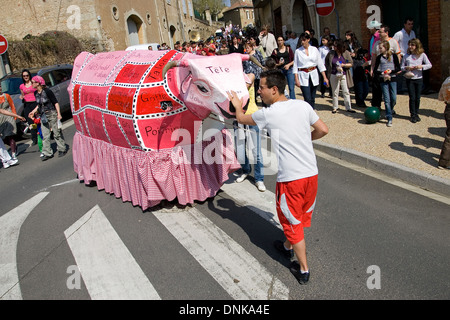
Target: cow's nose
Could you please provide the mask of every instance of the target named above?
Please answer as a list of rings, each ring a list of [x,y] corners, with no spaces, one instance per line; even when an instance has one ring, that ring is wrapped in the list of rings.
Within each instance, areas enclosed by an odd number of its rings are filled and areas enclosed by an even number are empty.
[[[235,113],[236,111],[235,107],[234,106],[231,102],[230,100],[229,108],[230,112]],[[249,103],[249,99],[248,99],[246,104],[243,108],[244,111],[248,111],[247,110]]]

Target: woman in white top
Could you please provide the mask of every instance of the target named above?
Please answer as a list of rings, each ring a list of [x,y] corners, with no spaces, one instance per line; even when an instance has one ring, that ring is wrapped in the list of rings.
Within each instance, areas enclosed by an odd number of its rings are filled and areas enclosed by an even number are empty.
[[[406,71],[405,75],[409,98],[409,106],[411,118],[410,122],[415,123],[421,120],[418,114],[420,103],[421,93],[423,82],[423,70],[431,69],[432,65],[424,51],[423,47],[419,39],[411,39],[408,43],[408,48],[407,53],[403,58],[401,67],[402,71]]]
[[[299,38],[301,45],[295,52],[293,71],[295,78],[296,85],[301,89],[304,99],[307,102],[315,109],[315,101],[316,91],[319,84],[319,71],[322,75],[326,86],[329,87],[329,82],[325,73],[326,69],[320,55],[319,51],[316,47],[310,46],[309,42],[310,40],[310,35],[306,33],[302,33]]]

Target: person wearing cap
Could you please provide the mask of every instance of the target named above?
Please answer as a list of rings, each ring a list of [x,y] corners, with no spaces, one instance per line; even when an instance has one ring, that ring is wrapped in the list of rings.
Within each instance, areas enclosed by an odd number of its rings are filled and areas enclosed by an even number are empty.
[[[373,45],[379,40],[380,40],[379,30],[381,26],[381,23],[375,20],[371,20],[368,26],[368,27],[372,35],[370,41],[368,50],[370,55],[372,55]]]
[[[67,152],[65,141],[60,128],[58,128],[58,121],[62,119],[59,104],[54,94],[50,89],[46,88],[45,81],[41,76],[36,76],[32,78],[32,85],[36,90],[34,94],[36,98],[37,105],[35,109],[29,113],[29,117],[34,120],[35,116],[39,116],[43,138],[42,156],[40,160],[45,161],[53,157],[53,151],[50,143],[51,131],[53,131],[53,136],[56,143],[59,157],[64,156]]]

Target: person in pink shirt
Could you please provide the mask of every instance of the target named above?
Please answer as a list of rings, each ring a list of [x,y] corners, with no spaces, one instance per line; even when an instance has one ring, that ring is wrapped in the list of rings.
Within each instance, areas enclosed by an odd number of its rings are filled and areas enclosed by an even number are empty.
[[[31,125],[35,122],[28,116],[31,111],[35,109],[36,105],[36,101],[34,93],[37,89],[33,88],[31,80],[32,78],[30,71],[25,68],[22,72],[22,76],[23,84],[20,85],[21,96],[20,97],[24,104],[24,115],[28,124]],[[32,141],[32,145],[37,145],[37,129],[31,129]]]
[[[372,55],[372,53],[373,47],[376,42],[380,40],[380,36],[379,32],[381,25],[381,23],[375,20],[374,20],[369,23],[368,27],[372,35],[370,41],[368,50],[370,55]]]

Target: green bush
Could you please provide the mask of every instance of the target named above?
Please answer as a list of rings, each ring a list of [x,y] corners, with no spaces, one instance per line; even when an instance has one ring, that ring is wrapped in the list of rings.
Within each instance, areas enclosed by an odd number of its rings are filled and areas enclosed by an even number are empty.
[[[72,64],[77,55],[83,51],[83,43],[72,35],[66,32],[58,31],[48,31],[43,34],[38,36],[26,35],[22,41],[11,41],[8,51],[11,68],[13,70],[20,70],[24,68],[39,67],[48,65],[68,63]]]

